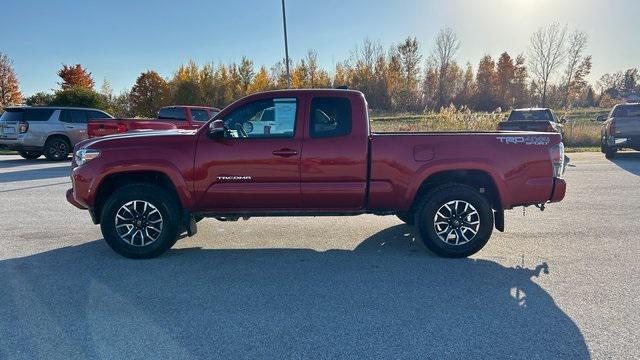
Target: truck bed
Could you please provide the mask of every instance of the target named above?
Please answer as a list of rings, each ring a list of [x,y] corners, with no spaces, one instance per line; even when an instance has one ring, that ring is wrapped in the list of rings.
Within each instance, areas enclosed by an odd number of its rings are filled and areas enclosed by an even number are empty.
[[[507,209],[515,206],[540,203],[542,199],[549,199],[553,189],[553,170],[549,161],[549,147],[561,143],[560,134],[537,132],[489,131],[485,132],[412,133],[373,133],[370,138],[371,162],[369,207],[374,209],[401,208],[403,204],[411,203],[406,197],[414,195],[421,180],[433,174],[453,168],[489,175],[496,184],[501,203]]]

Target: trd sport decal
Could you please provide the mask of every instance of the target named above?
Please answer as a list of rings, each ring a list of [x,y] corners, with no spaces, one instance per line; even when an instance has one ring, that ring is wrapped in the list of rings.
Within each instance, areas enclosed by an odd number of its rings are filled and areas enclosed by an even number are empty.
[[[500,142],[506,144],[514,144],[535,145],[548,145],[550,142],[550,137],[546,136],[505,136],[501,137],[496,137]]]
[[[252,180],[252,177],[250,176],[218,176],[217,179],[221,181],[245,181]]]

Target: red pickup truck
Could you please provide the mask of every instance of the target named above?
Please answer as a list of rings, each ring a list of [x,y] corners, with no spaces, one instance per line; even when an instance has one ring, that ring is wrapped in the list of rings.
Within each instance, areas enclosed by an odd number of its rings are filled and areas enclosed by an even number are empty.
[[[133,258],[148,258],[158,256],[170,248],[182,234],[192,235],[197,231],[196,222],[207,216],[227,221],[258,216],[303,216],[372,214],[397,216],[407,223],[416,225],[426,246],[438,255],[449,257],[464,257],[479,251],[489,239],[494,228],[504,231],[504,210],[519,206],[538,205],[563,200],[567,183],[562,179],[564,150],[559,134],[530,132],[428,133],[372,133],[369,126],[367,103],[362,93],[348,90],[285,90],[253,94],[230,105],[199,130],[131,133],[113,137],[90,139],[75,146],[71,175],[73,187],[67,193],[67,200],[78,208],[88,209],[95,223],[100,224],[105,240],[118,254]]]
[[[216,108],[197,106],[168,106],[160,109],[157,119],[93,119],[88,121],[87,132],[90,138],[108,135],[118,134],[132,131],[151,130],[192,129],[198,129],[210,119],[217,114],[220,110]]]

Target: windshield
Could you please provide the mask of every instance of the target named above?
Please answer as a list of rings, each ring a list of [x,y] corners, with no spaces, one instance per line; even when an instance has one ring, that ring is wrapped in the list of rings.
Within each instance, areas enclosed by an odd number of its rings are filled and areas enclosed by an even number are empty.
[[[0,117],[0,121],[3,122],[18,122],[22,121],[23,116],[23,112],[22,109],[5,109],[5,111]]]
[[[553,119],[550,110],[530,110],[528,111],[512,111],[508,119],[510,121],[553,121]]]

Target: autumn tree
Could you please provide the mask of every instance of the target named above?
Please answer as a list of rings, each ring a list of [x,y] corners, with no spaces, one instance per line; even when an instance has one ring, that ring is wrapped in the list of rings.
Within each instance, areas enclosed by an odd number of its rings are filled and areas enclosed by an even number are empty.
[[[248,94],[250,86],[252,82],[255,75],[254,66],[253,62],[244,56],[242,56],[240,63],[238,66],[238,74],[240,82],[240,87],[242,91],[243,95]]]
[[[496,96],[497,105],[504,109],[512,106],[515,101],[512,93],[513,85],[515,82],[515,65],[512,59],[506,51],[500,55],[497,63],[496,72],[496,80],[494,92]]]
[[[460,45],[460,43],[455,32],[450,28],[445,28],[440,30],[436,38],[432,55],[438,70],[438,93],[437,106],[440,107],[447,105],[446,92],[445,88],[447,85],[446,78],[449,73],[450,75],[449,67]]]
[[[545,27],[539,28],[532,36],[530,40],[530,55],[531,71],[540,85],[541,93],[541,106],[547,106],[547,92],[550,79],[562,64],[566,56],[565,49],[565,42],[567,26],[560,26],[557,22]]]
[[[14,70],[12,61],[8,57],[8,56],[0,52],[0,110],[5,107],[10,105],[19,104],[22,102],[22,96],[17,78]]]
[[[168,99],[169,87],[167,81],[160,76],[156,71],[148,71],[140,74],[131,90],[129,97],[131,110],[136,116],[150,117],[154,117],[161,107],[168,105]]]
[[[486,111],[492,111],[496,109],[498,105],[496,101],[496,96],[495,92],[497,80],[496,67],[494,60],[489,55],[485,55],[479,63],[476,75],[476,80],[477,92],[474,98],[474,101],[476,109]]]
[[[256,75],[254,76],[252,81],[248,88],[248,94],[263,91],[270,90],[273,88],[273,84],[268,72],[265,66],[261,66]]]
[[[203,102],[203,98],[200,85],[200,70],[198,65],[192,60],[191,60],[185,65],[181,65],[175,73],[173,77],[168,83],[170,102],[174,104],[187,105],[201,105]]]
[[[73,65],[69,65],[63,64],[62,68],[58,71],[58,75],[62,81],[58,83],[62,90],[66,90],[74,88],[81,88],[93,90],[95,83],[90,73],[79,64]]]
[[[584,56],[584,52],[587,44],[587,35],[579,31],[575,31],[570,35],[568,42],[566,68],[564,74],[564,92],[563,107],[569,107],[572,99],[578,94],[582,92],[586,85],[585,77],[590,73],[591,65],[591,56]]]
[[[472,99],[476,91],[476,85],[474,79],[473,69],[471,64],[467,62],[466,68],[462,77],[460,85],[457,92],[453,98],[453,102],[456,106],[461,107],[463,106],[470,107]]]
[[[397,95],[402,111],[419,110],[420,91],[419,93],[420,71],[420,64],[422,57],[420,53],[419,43],[416,38],[408,37],[406,40],[397,46],[397,55],[400,66],[402,78],[401,86]]]

